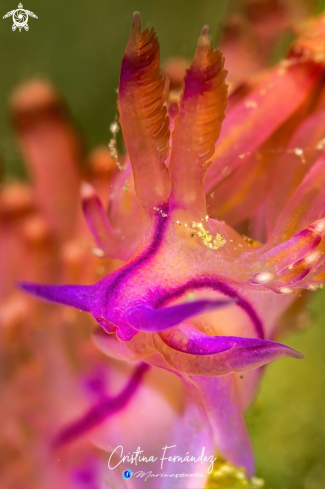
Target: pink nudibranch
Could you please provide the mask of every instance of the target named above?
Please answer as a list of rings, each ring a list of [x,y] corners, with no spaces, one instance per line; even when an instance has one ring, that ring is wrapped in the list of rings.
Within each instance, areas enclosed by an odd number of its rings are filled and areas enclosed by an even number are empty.
[[[325,281],[324,262],[324,186],[317,185],[325,170],[325,156],[317,155],[287,199],[277,211],[276,222],[267,231],[263,220],[263,233],[268,233],[264,245],[247,239],[216,217],[219,208],[212,199],[210,217],[205,188],[210,193],[228,175],[229,183],[234,175],[235,191],[240,184],[237,174],[249,161],[248,155],[267,140],[271,133],[296,111],[319,81],[324,71],[322,63],[311,54],[306,61],[299,50],[293,48],[287,59],[286,72],[281,75],[272,69],[263,84],[268,91],[274,77],[270,104],[261,95],[264,89],[259,86],[231,109],[225,121],[226,132],[221,132],[227,101],[226,73],[222,54],[210,46],[208,27],[203,28],[192,64],[186,73],[172,132],[168,114],[168,80],[159,69],[159,45],[154,29],[141,31],[140,15],[136,12],[121,67],[118,103],[121,124],[129,161],[125,171],[134,182],[136,198],[129,219],[117,230],[110,221],[115,208],[113,199],[108,214],[89,184],[82,189],[83,211],[97,245],[109,257],[128,259],[121,268],[93,285],[42,285],[23,282],[19,287],[41,298],[89,312],[108,335],[97,335],[95,340],[108,355],[121,359],[144,362],[173,372],[182,378],[187,387],[194,389],[198,403],[202,403],[215,440],[215,449],[231,462],[245,467],[250,476],[254,471],[253,455],[243,416],[243,408],[250,400],[238,385],[238,373],[260,367],[281,357],[304,358],[301,354],[286,346],[273,341],[278,318],[292,302],[296,288],[309,288]],[[122,242],[127,227],[134,229],[133,216],[142,212],[142,238]],[[279,111],[277,99],[283,95],[284,82],[291,86],[294,94],[283,101],[283,111]],[[275,216],[274,197],[271,203],[266,200],[259,206],[263,217],[269,204]],[[111,194],[122,192],[118,177]],[[246,121],[254,110],[249,134]],[[261,99],[261,111],[251,102]],[[248,201],[247,207],[253,216],[256,211]],[[258,123],[262,120],[263,124],[259,133]],[[216,392],[222,401],[216,403]]]

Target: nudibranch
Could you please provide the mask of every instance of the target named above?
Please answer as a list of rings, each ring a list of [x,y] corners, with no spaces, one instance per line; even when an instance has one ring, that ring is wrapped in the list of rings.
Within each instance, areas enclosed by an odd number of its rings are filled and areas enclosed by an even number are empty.
[[[278,320],[294,299],[296,289],[316,287],[325,281],[324,254],[324,189],[319,183],[324,177],[325,161],[323,153],[309,155],[303,171],[292,166],[292,187],[282,190],[280,206],[276,204],[276,192],[272,190],[270,204],[273,221],[265,225],[266,207],[262,197],[270,187],[260,191],[257,178],[255,207],[260,206],[260,223],[266,238],[263,243],[242,235],[218,217],[225,215],[235,225],[234,210],[236,203],[241,220],[247,218],[254,207],[251,198],[240,187],[260,171],[260,158],[251,162],[251,156],[303,103],[321,79],[324,59],[320,58],[315,39],[306,37],[296,44],[282,65],[273,69],[257,82],[251,93],[235,104],[225,116],[228,95],[223,57],[220,51],[211,47],[208,26],[202,29],[193,61],[186,73],[176,115],[169,119],[168,108],[169,80],[161,73],[159,45],[154,29],[141,31],[140,14],[135,13],[121,68],[118,98],[119,119],[127,151],[121,174],[113,186],[109,209],[107,213],[91,185],[85,183],[81,191],[83,211],[100,253],[127,261],[122,267],[93,285],[46,285],[23,282],[20,287],[33,295],[91,313],[102,329],[96,341],[109,356],[128,361],[140,361],[173,372],[193,391],[197,404],[202,405],[213,436],[215,449],[233,464],[245,467],[249,476],[255,472],[251,445],[242,412],[250,401],[259,378],[259,367],[282,357],[304,358],[302,354],[273,340]],[[231,198],[221,203],[218,199],[218,187],[222,196],[226,187]],[[122,188],[126,180],[129,186],[127,198]],[[248,371],[243,381],[238,380],[242,371]],[[128,210],[123,213],[123,202],[126,197]],[[289,154],[299,160],[297,152]],[[305,143],[310,134],[305,132]]]

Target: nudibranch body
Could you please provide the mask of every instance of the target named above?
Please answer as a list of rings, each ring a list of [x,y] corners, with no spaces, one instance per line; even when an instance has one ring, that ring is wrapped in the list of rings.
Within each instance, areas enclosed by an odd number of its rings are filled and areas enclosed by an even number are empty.
[[[208,27],[203,28],[193,62],[186,73],[176,115],[170,123],[167,109],[168,79],[160,71],[159,43],[153,29],[141,32],[140,16],[136,12],[121,68],[118,102],[119,118],[128,154],[123,176],[116,179],[108,216],[90,184],[82,186],[82,203],[85,216],[99,249],[107,255],[127,260],[125,265],[96,284],[90,286],[21,284],[23,289],[42,298],[90,312],[108,335],[97,335],[98,344],[109,356],[130,361],[140,360],[175,373],[194,390],[197,403],[202,406],[210,424],[215,448],[230,462],[244,467],[251,476],[254,471],[253,455],[242,412],[252,398],[259,376],[250,372],[239,386],[239,372],[255,369],[284,356],[303,358],[301,354],[284,345],[272,341],[279,317],[292,302],[296,288],[315,287],[325,280],[323,258],[325,225],[322,190],[317,183],[324,173],[324,156],[314,153],[309,158],[303,172],[298,168],[292,179],[295,183],[283,198],[282,206],[275,211],[274,193],[269,205],[278,218],[267,226],[264,221],[266,205],[257,187],[255,205],[240,185],[266,169],[258,160],[251,162],[252,153],[305,102],[311,90],[318,84],[323,72],[322,62],[313,51],[315,42],[303,39],[288,56],[285,66],[272,70],[248,96],[234,105],[224,121],[227,99],[226,73],[222,54],[210,46]],[[218,209],[228,215],[230,223],[236,224],[233,208],[236,203],[242,220],[252,215],[263,220],[261,227],[267,235],[264,244],[242,236],[225,222],[217,219]],[[123,214],[121,179],[134,181],[135,196],[127,195],[129,210]],[[231,197],[226,208],[211,191],[221,187],[221,194],[227,186]],[[289,86],[289,92],[279,111],[279,100]],[[302,48],[308,46],[308,59]]]

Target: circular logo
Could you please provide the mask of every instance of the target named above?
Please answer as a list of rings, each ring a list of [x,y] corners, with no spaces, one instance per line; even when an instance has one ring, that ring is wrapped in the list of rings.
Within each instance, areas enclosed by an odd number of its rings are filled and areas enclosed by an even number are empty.
[[[122,474],[123,479],[130,479],[132,477],[133,473],[131,470],[125,470]]]
[[[28,16],[27,12],[23,9],[18,9],[14,12],[13,16],[13,20],[14,24],[18,27],[22,27],[26,25],[28,21]]]

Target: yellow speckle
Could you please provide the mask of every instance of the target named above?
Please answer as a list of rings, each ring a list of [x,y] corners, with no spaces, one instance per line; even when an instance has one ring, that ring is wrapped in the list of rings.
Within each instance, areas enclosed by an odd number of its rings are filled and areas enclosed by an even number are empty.
[[[116,135],[119,131],[120,127],[118,122],[116,121],[118,120],[114,120],[110,125],[110,132],[114,135],[112,136],[116,136]]]
[[[116,165],[120,171],[123,171],[125,168],[120,162],[116,160]]]
[[[320,289],[323,289],[324,285],[325,284],[312,284],[308,286],[307,289],[311,291],[316,291]]]
[[[250,152],[245,152],[247,153],[243,153],[238,156],[241,160],[242,159],[251,154]]]
[[[284,76],[287,72],[287,68],[292,64],[293,64],[292,60],[288,59],[284,59],[279,63],[278,74],[280,76]]]
[[[195,293],[190,291],[191,292],[187,292],[186,295],[186,300],[190,302],[192,302],[196,300],[196,296]]]
[[[204,228],[202,223],[192,222],[192,231],[200,238],[201,238],[205,246],[209,247],[208,248],[216,250],[223,246],[227,242],[221,234],[217,233],[216,236],[212,236],[211,233]]]
[[[296,156],[300,157],[301,161],[303,164],[306,163],[305,157],[304,154],[304,150],[301,148],[294,148],[293,152]]]
[[[157,207],[153,207],[154,210],[158,212],[161,216],[165,218],[168,217],[168,214],[164,213],[162,210]],[[179,223],[179,221],[176,222]]]
[[[116,146],[116,139],[112,138],[109,142],[108,146],[110,151],[110,156],[114,159],[116,160],[118,155],[117,153]]]
[[[324,150],[325,148],[325,138],[321,139],[318,143],[316,147],[319,150]]]
[[[105,253],[101,248],[95,247],[91,249],[91,251],[93,254],[95,256],[99,258],[103,258],[105,255]]]
[[[261,246],[261,243],[247,236],[243,235],[242,234],[242,238],[248,243],[249,246],[255,247],[253,248]]]
[[[248,100],[245,102],[245,106],[246,108],[250,108],[254,109],[258,108],[258,103],[254,100]]]
[[[126,192],[128,191],[128,184],[129,186],[128,180],[125,179],[124,182],[125,182],[125,186],[123,187],[123,191]]]
[[[120,127],[116,119],[111,123],[110,128],[110,130],[113,136],[110,140],[108,145],[110,152],[110,154],[111,158],[115,160],[116,164],[116,165],[121,171],[125,169],[123,165],[118,161],[118,154],[116,146],[116,136],[119,131]]]

